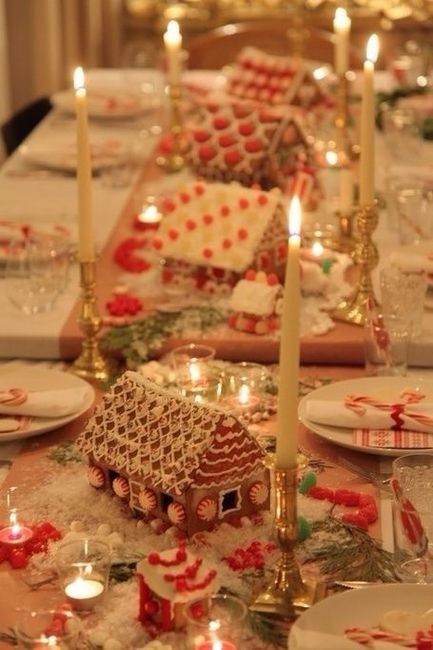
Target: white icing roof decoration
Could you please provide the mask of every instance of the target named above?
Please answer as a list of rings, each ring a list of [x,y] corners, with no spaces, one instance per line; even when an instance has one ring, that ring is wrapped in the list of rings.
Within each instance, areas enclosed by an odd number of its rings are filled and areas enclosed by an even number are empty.
[[[236,272],[242,272],[253,264],[256,252],[277,210],[281,197],[281,192],[277,189],[267,192],[257,189],[246,188],[236,183],[227,184],[195,182],[187,186],[166,204],[166,212],[155,240],[155,246],[164,257],[182,261],[195,265],[218,267]]]
[[[186,398],[172,394],[134,372],[129,371],[124,373],[103,398],[77,441],[78,448],[97,463],[113,469],[124,475],[171,494],[180,495],[189,487],[211,487],[230,482],[242,481],[261,468],[264,454],[260,446],[239,421],[214,406],[197,404]]]

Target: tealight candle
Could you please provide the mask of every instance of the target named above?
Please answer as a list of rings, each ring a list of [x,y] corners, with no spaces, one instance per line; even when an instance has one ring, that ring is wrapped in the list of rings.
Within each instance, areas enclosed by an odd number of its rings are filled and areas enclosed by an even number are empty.
[[[97,602],[104,591],[104,585],[99,581],[91,577],[77,576],[74,580],[65,586],[64,591],[69,601],[75,609],[91,609]]]
[[[138,223],[137,224],[140,228],[145,229],[154,229],[158,228],[161,220],[161,214],[158,210],[157,206],[153,204],[147,204],[143,205],[136,218]]]
[[[9,525],[0,530],[0,543],[7,545],[20,545],[25,543],[33,537],[33,531],[29,528],[19,523],[16,509],[12,509],[9,515]]]
[[[208,641],[201,643],[196,646],[196,650],[236,650],[236,646],[232,643],[228,641],[223,641],[218,640],[214,641]]]

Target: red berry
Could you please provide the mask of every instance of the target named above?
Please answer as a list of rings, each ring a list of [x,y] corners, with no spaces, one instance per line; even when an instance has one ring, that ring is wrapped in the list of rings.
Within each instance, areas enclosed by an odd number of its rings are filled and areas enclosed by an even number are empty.
[[[230,134],[224,134],[219,137],[218,141],[221,147],[227,147],[236,144],[236,138],[235,138]]]
[[[13,569],[18,569],[25,568],[28,563],[28,558],[24,550],[20,549],[12,549],[9,554],[8,559],[10,564]]]
[[[147,559],[148,559],[148,563],[152,565],[158,565],[160,562],[160,558],[159,554],[155,552],[151,552],[150,554],[149,552]]]
[[[256,153],[262,150],[263,148],[263,142],[260,140],[256,138],[257,139],[251,139],[245,142],[245,148],[247,152],[252,153]]]
[[[209,132],[205,130],[198,130],[194,131],[193,136],[196,142],[202,143],[207,141],[210,137],[210,132]]]
[[[238,150],[230,150],[225,153],[224,158],[225,163],[229,166],[235,166],[242,160],[242,156]]]
[[[216,116],[213,121],[213,124],[216,129],[221,130],[229,126],[229,122],[227,118],[223,116]]]
[[[254,132],[255,128],[254,123],[252,122],[242,122],[241,124],[240,122],[238,129],[240,134],[244,136],[248,136],[250,135]]]
[[[199,149],[198,153],[200,158],[203,162],[207,162],[214,158],[217,152],[215,148],[210,145],[202,145]]]

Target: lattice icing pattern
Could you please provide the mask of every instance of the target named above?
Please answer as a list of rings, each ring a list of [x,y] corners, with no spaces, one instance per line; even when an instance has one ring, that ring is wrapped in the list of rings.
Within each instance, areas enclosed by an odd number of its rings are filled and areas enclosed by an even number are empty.
[[[78,448],[101,466],[112,468],[131,479],[139,480],[165,492],[180,495],[191,485],[210,486],[227,480],[247,477],[261,466],[264,452],[236,418],[228,416],[219,408],[197,404],[183,397],[175,396],[133,372],[126,372],[103,398],[77,442]]]
[[[219,183],[193,183],[187,186],[165,205],[166,213],[154,242],[155,247],[165,257],[186,262],[193,265],[210,266],[240,273],[252,264],[260,250],[266,250],[273,241],[278,240],[284,242],[284,233],[283,218],[278,216],[281,194],[278,188],[267,193],[257,189],[245,188],[236,183],[227,184]]]

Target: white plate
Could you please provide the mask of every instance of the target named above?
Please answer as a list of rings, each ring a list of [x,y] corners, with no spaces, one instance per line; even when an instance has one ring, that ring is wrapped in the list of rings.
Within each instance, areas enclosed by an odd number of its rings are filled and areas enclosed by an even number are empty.
[[[129,92],[104,89],[88,89],[87,94],[88,117],[107,120],[118,120],[133,119],[150,110],[156,107],[155,98],[155,93],[150,93],[146,94],[137,92]],[[53,94],[51,100],[55,108],[65,113],[72,114],[76,112],[74,91],[66,90]]]
[[[86,387],[86,395],[84,404],[81,410],[63,417],[51,418],[34,417],[26,430],[0,433],[0,442],[24,439],[45,433],[58,428],[76,419],[92,405],[95,397],[95,391],[89,384],[80,378],[70,373],[33,367],[18,368],[11,370],[6,367],[0,371],[0,391],[15,386],[29,390],[36,390],[40,391],[49,390],[59,390]]]
[[[342,401],[347,394],[351,393],[370,394],[375,395],[380,394],[382,399],[393,398],[405,389],[419,387],[426,396],[426,401],[433,402],[433,380],[424,379],[415,377],[366,377],[361,378],[335,382],[315,390],[303,397],[299,404],[298,412],[299,418],[306,427],[321,437],[338,445],[371,454],[389,456],[399,456],[407,452],[413,452],[413,449],[368,447],[358,445],[353,442],[351,429],[316,423],[309,420],[306,416],[306,405],[311,400]]]
[[[288,646],[289,650],[298,650],[299,647],[295,640],[296,635],[303,631],[312,631],[336,635],[343,635],[344,630],[349,626],[372,627],[377,626],[381,617],[387,612],[394,609],[404,610],[416,614],[421,614],[430,608],[433,601],[433,585],[385,584],[350,591],[332,596],[318,603],[302,614],[292,627],[289,637]],[[321,644],[314,647],[324,650],[335,650],[335,643],[330,646]]]
[[[19,151],[24,160],[31,164],[54,170],[75,173],[77,164],[77,158],[76,139],[72,137],[68,140],[53,140],[49,142],[42,142],[36,141],[31,144],[24,144],[19,147]],[[112,137],[106,137],[105,139],[99,138],[90,142],[91,156],[91,165],[94,172],[114,166],[124,160],[128,153],[127,148],[122,140]]]

